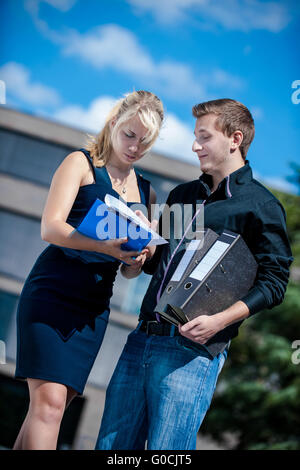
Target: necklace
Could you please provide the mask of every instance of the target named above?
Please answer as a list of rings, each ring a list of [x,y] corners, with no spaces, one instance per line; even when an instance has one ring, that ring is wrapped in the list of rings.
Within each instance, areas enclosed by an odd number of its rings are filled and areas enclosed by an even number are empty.
[[[127,191],[127,186],[126,188],[127,180],[131,172],[131,170],[130,170],[126,178],[124,178],[124,182],[121,184],[117,182],[118,180],[118,178],[114,178],[111,174],[110,176],[112,181],[112,185],[118,188],[122,191],[120,192],[125,195]]]

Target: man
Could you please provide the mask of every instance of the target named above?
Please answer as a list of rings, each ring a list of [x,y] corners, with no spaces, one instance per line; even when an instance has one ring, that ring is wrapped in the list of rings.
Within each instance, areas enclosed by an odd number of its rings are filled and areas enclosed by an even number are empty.
[[[254,136],[254,123],[250,111],[239,102],[227,98],[199,104],[192,109],[196,120],[193,150],[199,158],[202,176],[197,180],[179,185],[169,195],[167,205],[204,203],[204,225],[220,235],[224,229],[241,234],[258,263],[258,271],[255,283],[246,296],[224,311],[218,312],[211,316],[199,316],[178,329],[162,320],[157,321],[154,311],[157,302],[159,290],[167,285],[176,267],[170,260],[180,241],[176,239],[171,227],[169,244],[158,247],[152,259],[145,263],[143,268],[146,273],[154,274],[142,304],[138,327],[130,334],[107,390],[106,404],[96,449],[144,449],[147,440],[147,449],[191,450],[196,448],[196,437],[202,421],[210,405],[219,373],[226,358],[230,340],[238,334],[238,328],[244,319],[266,308],[270,308],[282,302],[287,284],[292,257],[286,231],[284,210],[279,202],[267,189],[254,179],[246,155]],[[224,345],[213,356],[205,346],[208,341],[213,345],[215,334]],[[179,248],[183,249],[189,241],[185,241]],[[170,265],[166,276],[164,270]]]

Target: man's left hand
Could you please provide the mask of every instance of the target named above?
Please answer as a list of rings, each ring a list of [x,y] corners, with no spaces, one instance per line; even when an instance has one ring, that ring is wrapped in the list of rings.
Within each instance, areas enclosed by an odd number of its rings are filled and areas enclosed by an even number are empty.
[[[180,325],[178,326],[180,334],[193,341],[202,344],[204,344],[219,331],[224,328],[218,316],[216,315],[209,316],[207,315],[201,315],[190,321],[182,326]]]

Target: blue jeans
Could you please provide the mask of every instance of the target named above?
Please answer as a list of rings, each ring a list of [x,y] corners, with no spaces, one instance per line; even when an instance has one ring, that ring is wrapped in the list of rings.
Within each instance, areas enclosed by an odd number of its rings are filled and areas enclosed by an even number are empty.
[[[203,348],[199,351],[193,342],[181,336],[149,336],[139,331],[138,327],[129,336],[107,390],[105,407],[100,430],[96,446],[96,450],[125,450],[144,449],[147,440],[147,449],[158,450],[195,450],[197,433],[208,409],[216,386],[217,379],[227,356],[227,349],[214,358]]]

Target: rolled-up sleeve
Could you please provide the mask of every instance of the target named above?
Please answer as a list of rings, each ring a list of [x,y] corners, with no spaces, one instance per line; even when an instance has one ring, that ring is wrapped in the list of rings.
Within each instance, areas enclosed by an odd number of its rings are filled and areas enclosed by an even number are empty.
[[[279,201],[272,199],[259,207],[259,210],[252,227],[253,233],[251,250],[258,264],[258,270],[256,279],[253,288],[241,299],[248,307],[251,315],[267,308],[269,309],[280,304],[283,300],[289,278],[289,268],[293,260],[287,233],[285,212]]]

